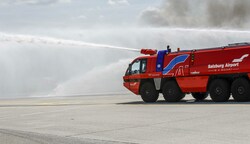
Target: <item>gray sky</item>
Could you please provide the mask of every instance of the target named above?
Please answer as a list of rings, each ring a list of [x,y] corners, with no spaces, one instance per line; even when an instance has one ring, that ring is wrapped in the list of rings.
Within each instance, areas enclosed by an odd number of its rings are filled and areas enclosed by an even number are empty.
[[[61,28],[76,28],[87,29],[93,27],[106,26],[104,25],[110,26],[110,25],[114,26],[118,25],[129,26],[135,24],[141,12],[145,9],[152,6],[156,6],[160,4],[162,0],[0,0],[0,31],[17,31],[21,29],[30,30],[28,29]]]

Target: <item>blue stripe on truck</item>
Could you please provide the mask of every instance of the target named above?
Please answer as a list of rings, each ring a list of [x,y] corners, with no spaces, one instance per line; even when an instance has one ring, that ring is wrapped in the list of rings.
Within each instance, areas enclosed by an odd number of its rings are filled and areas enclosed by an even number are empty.
[[[168,65],[163,69],[163,73],[164,75],[167,74],[178,64],[185,62],[189,55],[187,54],[182,54],[184,55],[180,55],[172,59]]]

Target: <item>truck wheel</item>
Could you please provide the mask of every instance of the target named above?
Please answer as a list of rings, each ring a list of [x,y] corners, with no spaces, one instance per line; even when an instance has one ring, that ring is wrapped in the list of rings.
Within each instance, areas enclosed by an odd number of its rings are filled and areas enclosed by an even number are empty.
[[[201,93],[197,92],[199,93],[192,93],[193,98],[194,98],[198,101],[200,101],[206,99],[208,95],[208,93]]]
[[[167,81],[164,85],[162,89],[162,91],[165,101],[170,102],[176,102],[180,101],[183,97],[184,98],[185,95],[181,90],[176,81]]]
[[[223,102],[228,101],[228,100],[230,97],[230,87],[229,83],[225,80],[221,79],[215,79],[217,80],[213,80],[210,86],[209,93],[210,91],[210,96],[214,102]]]
[[[232,84],[231,89],[232,95],[235,101],[242,102],[249,101],[250,99],[250,85],[248,81],[249,80],[247,80],[243,78],[239,78],[235,80]]]
[[[140,93],[141,97],[144,102],[149,103],[156,102],[159,96],[159,92],[156,91],[158,90],[156,90],[154,85],[151,83],[146,83],[142,85],[140,89]]]

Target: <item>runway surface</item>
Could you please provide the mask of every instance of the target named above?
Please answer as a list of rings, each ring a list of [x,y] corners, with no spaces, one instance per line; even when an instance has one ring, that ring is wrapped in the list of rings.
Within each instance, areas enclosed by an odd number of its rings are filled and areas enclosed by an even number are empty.
[[[149,143],[153,144],[157,143],[180,144],[232,144],[236,143],[247,144],[250,142],[250,102],[240,103],[232,101],[224,103],[215,103],[210,100],[200,102],[196,102],[188,95],[183,101],[176,103],[167,103],[160,99],[157,103],[151,104],[146,104],[141,101],[140,97],[132,95],[114,95],[112,96],[91,96],[40,98],[13,99],[5,100],[0,100],[0,142],[4,144],[62,144],[101,143],[99,144],[130,143]]]

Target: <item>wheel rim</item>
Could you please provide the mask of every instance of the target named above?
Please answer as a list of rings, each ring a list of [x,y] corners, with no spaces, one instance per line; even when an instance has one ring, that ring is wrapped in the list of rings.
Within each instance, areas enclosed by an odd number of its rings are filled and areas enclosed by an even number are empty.
[[[245,91],[244,87],[240,86],[239,88],[238,86],[237,92],[241,95],[245,93]]]
[[[168,89],[167,91],[168,95],[173,95],[174,94],[174,90],[172,89]]]
[[[223,91],[221,87],[216,87],[215,91],[216,95],[221,95]]]

